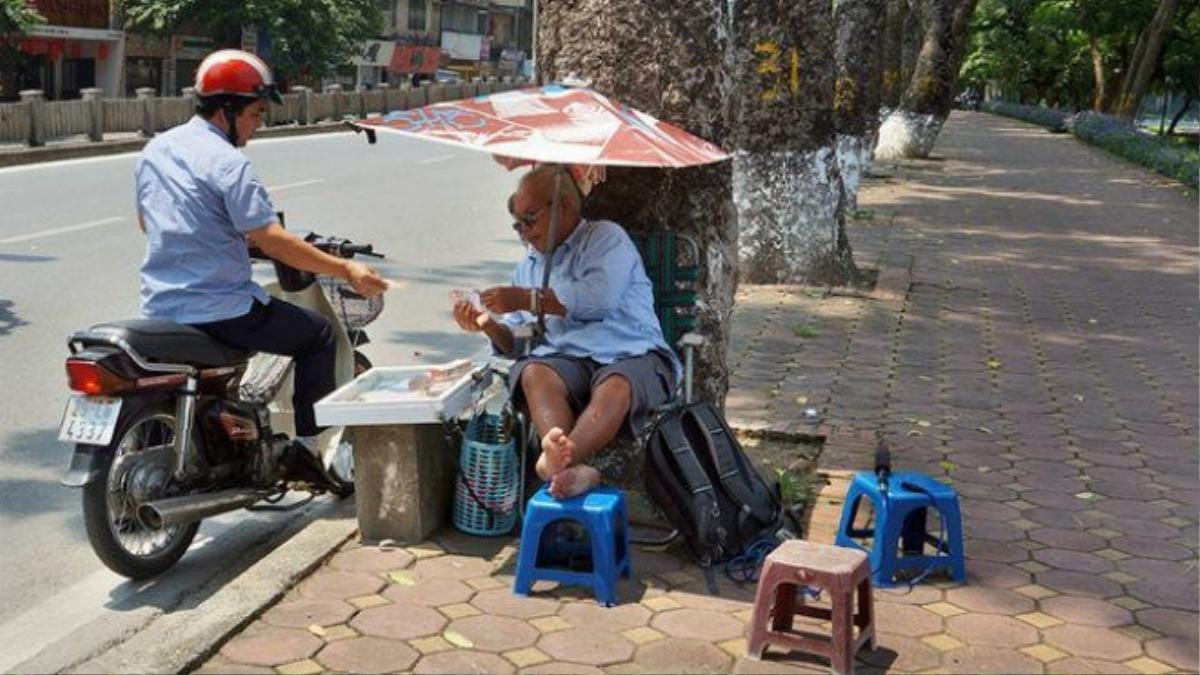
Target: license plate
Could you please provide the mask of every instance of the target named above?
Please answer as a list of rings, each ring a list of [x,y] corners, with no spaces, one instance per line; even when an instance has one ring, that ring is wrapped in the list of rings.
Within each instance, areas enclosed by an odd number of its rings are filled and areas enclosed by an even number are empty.
[[[74,395],[68,400],[60,431],[58,440],[71,443],[95,445],[106,445],[110,443],[115,430],[122,402],[120,398],[101,396]]]

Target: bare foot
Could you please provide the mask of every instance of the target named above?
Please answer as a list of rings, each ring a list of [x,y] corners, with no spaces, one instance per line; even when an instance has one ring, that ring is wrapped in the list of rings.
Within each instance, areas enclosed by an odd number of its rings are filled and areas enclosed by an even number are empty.
[[[564,469],[552,477],[548,492],[557,499],[567,499],[581,495],[600,483],[600,474],[596,468],[582,464]]]
[[[574,454],[576,447],[574,442],[559,427],[552,427],[542,439],[543,458],[545,461],[544,466],[549,476],[553,476],[572,465],[575,460]]]

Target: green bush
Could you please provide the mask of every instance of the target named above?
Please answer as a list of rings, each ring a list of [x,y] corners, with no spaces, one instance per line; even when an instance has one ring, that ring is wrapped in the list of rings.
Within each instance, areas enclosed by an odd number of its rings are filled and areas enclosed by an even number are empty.
[[[981,109],[993,113],[1015,118],[1045,127],[1053,132],[1065,132],[1067,128],[1067,122],[1072,113],[1056,109],[1001,101],[989,101],[981,104]]]
[[[1071,132],[1080,139],[1167,176],[1174,178],[1194,187],[1200,187],[1200,151],[1195,146],[1189,147],[1175,143],[1165,138],[1137,131],[1132,124],[1113,117],[1092,112],[1083,112],[1073,117],[1070,124]]]
[[[1079,139],[1194,187],[1200,187],[1200,150],[1194,144],[1182,145],[1161,137],[1137,131],[1130,123],[1110,116],[1092,112],[1082,112],[1074,115],[1055,109],[989,100],[981,105],[981,110],[1019,119],[1045,127],[1053,131],[1070,131]]]

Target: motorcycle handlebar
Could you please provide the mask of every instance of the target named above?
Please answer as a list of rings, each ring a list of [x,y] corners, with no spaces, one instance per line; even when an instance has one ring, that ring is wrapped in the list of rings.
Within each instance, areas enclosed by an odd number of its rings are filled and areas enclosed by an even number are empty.
[[[364,255],[383,259],[383,254],[375,253],[372,244],[356,244],[344,238],[326,237],[313,233],[304,238],[307,242],[325,253],[350,260],[357,255]]]

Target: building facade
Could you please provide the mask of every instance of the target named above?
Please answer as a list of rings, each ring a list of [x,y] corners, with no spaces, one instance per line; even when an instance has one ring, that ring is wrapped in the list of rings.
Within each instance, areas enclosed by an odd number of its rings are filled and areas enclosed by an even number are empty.
[[[40,89],[51,99],[77,98],[81,89],[99,87],[109,96],[120,90],[124,58],[124,32],[115,28],[109,0],[27,0],[47,21],[43,24],[36,25],[16,41],[18,57],[14,68],[0,74],[0,98],[11,100],[17,98],[18,92],[27,89]]]

